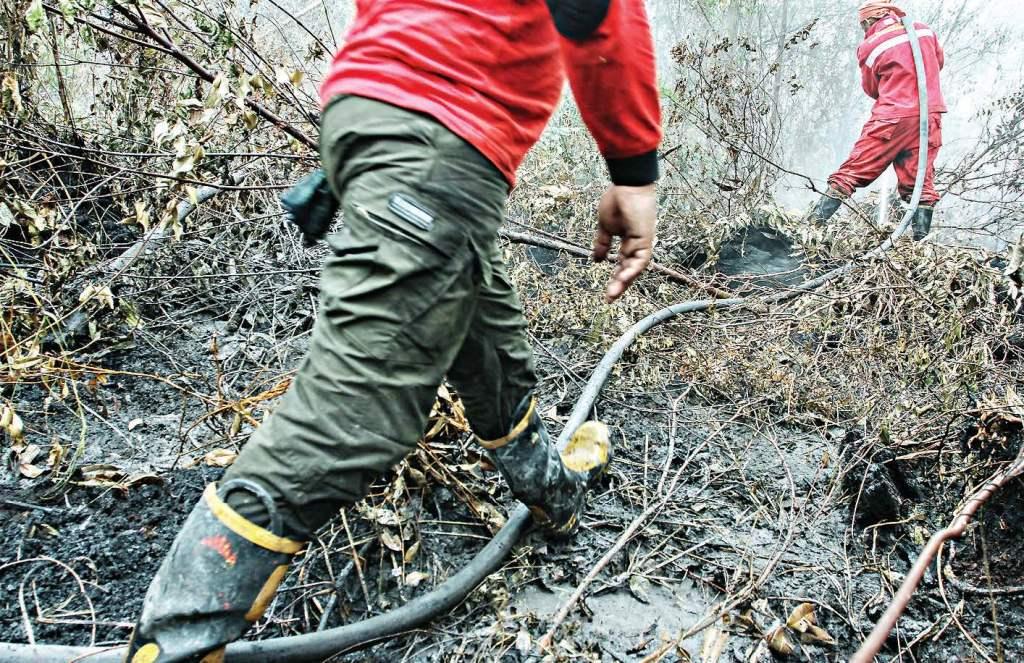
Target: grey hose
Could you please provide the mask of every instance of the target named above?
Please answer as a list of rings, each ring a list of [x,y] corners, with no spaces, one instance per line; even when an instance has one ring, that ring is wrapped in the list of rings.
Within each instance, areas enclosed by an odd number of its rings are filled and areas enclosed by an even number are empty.
[[[318,632],[258,641],[237,642],[227,646],[227,663],[244,662],[305,663],[324,660],[335,655],[361,648],[394,636],[430,621],[454,608],[484,579],[499,568],[529,524],[530,516],[525,506],[518,504],[505,525],[471,562],[439,587],[390,612],[355,623]],[[858,264],[878,257],[888,251],[907,230],[920,202],[927,167],[928,105],[926,77],[918,36],[910,19],[904,18],[914,57],[918,82],[921,126],[917,177],[913,194],[904,218],[889,238],[875,249],[827,273],[783,291],[761,298],[714,299],[686,302],[667,307],[644,318],[632,327],[607,351],[584,388],[558,440],[559,448],[564,448],[572,432],[587,419],[613,367],[636,338],[658,325],[680,315],[711,310],[781,303],[813,290],[855,269]],[[85,663],[115,663],[121,661],[121,648],[112,649],[0,643],[0,663],[53,663],[57,661],[81,661]]]

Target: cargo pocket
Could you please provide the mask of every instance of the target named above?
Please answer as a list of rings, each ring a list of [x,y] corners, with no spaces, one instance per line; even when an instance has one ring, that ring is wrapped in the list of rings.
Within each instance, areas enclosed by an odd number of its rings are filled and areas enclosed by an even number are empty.
[[[455,322],[451,317],[469,291],[459,282],[473,253],[468,250],[468,240],[462,232],[426,233],[398,222],[377,203],[369,207],[352,206],[348,223],[359,227],[356,234],[376,237],[374,249],[371,242],[350,244],[346,253],[332,258],[332,262],[352,261],[339,271],[337,294],[324,300],[324,313],[345,342],[360,354],[379,361],[398,364],[433,364],[439,347],[452,342]],[[351,253],[356,246],[366,250],[363,254]]]
[[[871,121],[867,134],[871,137],[883,141],[888,141],[892,139],[901,120],[897,118],[895,119],[879,119]]]
[[[930,148],[935,149],[939,148],[943,145],[942,132],[942,114],[933,114],[930,120],[931,121],[928,143]]]
[[[365,347],[377,358],[394,365],[433,366],[450,346],[457,348],[467,325],[463,319],[466,309],[471,306],[474,286],[473,271],[474,261],[465,246],[453,255],[437,260],[428,249],[412,247],[396,241],[383,243],[379,256],[382,267],[387,264],[389,289],[381,294],[381,306],[387,307],[394,323],[366,343]]]
[[[470,325],[481,280],[479,261],[472,255],[464,254],[452,260],[451,268],[444,276],[440,288],[413,318],[406,323],[392,341],[387,359],[395,365],[435,366],[442,365],[446,368],[461,347]]]

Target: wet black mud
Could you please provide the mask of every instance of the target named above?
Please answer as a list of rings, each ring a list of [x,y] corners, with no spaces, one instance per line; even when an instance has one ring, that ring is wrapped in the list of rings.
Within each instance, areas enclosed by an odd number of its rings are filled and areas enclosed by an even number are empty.
[[[796,251],[793,240],[776,230],[761,226],[752,226],[744,229],[721,245],[716,266],[718,273],[733,277],[728,283],[730,288],[739,291],[752,287],[778,287],[800,283],[806,276],[800,257]]]
[[[214,481],[221,471],[207,468],[166,474],[160,483],[133,486],[129,491],[97,487],[72,489],[61,501],[43,502],[40,498],[44,488],[15,491],[0,489],[0,539],[5,543],[0,551],[0,641],[23,642],[28,640],[22,603],[36,641],[57,644],[89,644],[94,621],[96,643],[111,643],[126,640],[149,583],[179,528],[208,481]]]

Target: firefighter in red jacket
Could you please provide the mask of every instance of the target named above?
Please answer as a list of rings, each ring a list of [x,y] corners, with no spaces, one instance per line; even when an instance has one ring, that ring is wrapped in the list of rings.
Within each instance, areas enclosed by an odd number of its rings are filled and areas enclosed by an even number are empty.
[[[222,660],[225,645],[241,636],[265,611],[292,559],[331,516],[365,496],[371,482],[401,461],[421,437],[439,384],[445,377],[458,389],[474,432],[515,496],[529,507],[539,527],[562,536],[577,528],[587,493],[611,460],[607,429],[597,422],[586,422],[563,455],[550,440],[535,400],[536,376],[522,311],[504,265],[497,235],[516,170],[560,101],[567,76],[583,118],[606,161],[611,183],[600,199],[593,254],[604,259],[615,236],[620,237],[619,260],[605,293],[607,302],[617,299],[650,262],[656,219],[657,148],[661,134],[652,42],[642,0],[525,0],[486,4],[469,0],[357,0],[357,17],[322,83],[321,157],[330,189],[342,205],[344,228],[326,237],[331,250],[321,273],[320,308],[306,357],[277,409],[254,434],[220,483],[211,485],[189,516],[148,590],[126,659],[132,663]]]
[[[909,202],[915,183],[920,145],[919,104],[916,69],[907,31],[900,19],[906,15],[892,0],[864,2],[858,14],[866,37],[857,51],[864,91],[876,101],[871,116],[848,158],[828,180],[829,189],[814,208],[813,219],[820,224],[825,223],[854,191],[875,181],[891,163],[896,171],[901,198]],[[934,162],[942,143],[942,114],[946,112],[938,74],[944,65],[944,54],[934,30],[922,23],[914,23],[921,47],[927,81],[929,126],[926,175],[920,205],[912,220],[914,240],[923,239],[930,230],[934,207],[940,198],[934,187]]]

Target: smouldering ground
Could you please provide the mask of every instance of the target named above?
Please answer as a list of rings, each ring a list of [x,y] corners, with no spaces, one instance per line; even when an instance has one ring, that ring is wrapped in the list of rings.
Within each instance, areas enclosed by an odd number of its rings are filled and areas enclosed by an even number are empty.
[[[597,407],[615,433],[616,460],[575,540],[556,544],[529,535],[508,561],[449,616],[369,650],[380,660],[517,660],[535,649],[555,613],[613,547],[620,550],[596,573],[556,634],[551,656],[566,660],[719,660],[759,660],[767,655],[765,636],[806,603],[825,634],[805,644],[794,631],[782,631],[804,660],[844,660],[868,631],[925,537],[948,520],[956,502],[1006,458],[992,449],[1019,442],[1020,402],[1012,391],[1020,363],[1014,277],[978,253],[902,243],[893,255],[794,303],[754,311],[701,313],[666,325],[641,338],[622,360]],[[238,279],[199,279],[192,267],[212,249],[200,241],[161,244],[126,275],[117,297],[135,301],[144,325],[130,335],[93,310],[105,335],[83,350],[49,354],[47,370],[15,385],[11,399],[25,424],[25,442],[15,450],[21,465],[3,475],[4,551],[0,560],[0,638],[85,644],[126,639],[149,575],[205,482],[213,480],[273,404],[302,350],[314,307],[316,269],[296,274],[283,265],[315,265],[317,257],[292,245],[273,256],[246,243],[238,255]],[[425,443],[360,505],[329,526],[291,574],[254,637],[305,632],[380,613],[439,584],[480,549],[514,504],[465,428],[452,394],[443,394]],[[604,350],[636,319],[670,303],[707,295],[651,273],[615,308],[597,301],[608,267],[509,245],[505,253],[524,300],[542,379],[542,413],[557,430]],[[1013,594],[990,598],[963,585],[1013,585],[1018,527],[1016,485],[957,549],[952,581],[927,580],[888,650],[899,661],[994,660],[1024,654],[1024,624]],[[555,210],[577,221],[556,228],[560,236],[585,245],[588,216],[558,190],[530,198],[535,228],[550,230]],[[853,228],[828,242],[834,253],[854,254],[878,240]],[[835,260],[815,238],[794,237],[810,272]],[[45,501],[54,479],[71,481],[63,498]],[[229,227],[217,241],[237,241]],[[977,425],[976,407],[989,418]],[[710,282],[711,268],[695,274]]]

